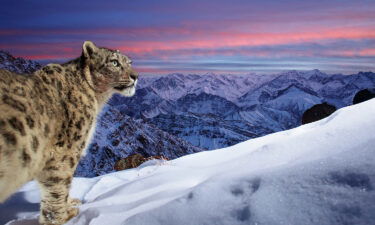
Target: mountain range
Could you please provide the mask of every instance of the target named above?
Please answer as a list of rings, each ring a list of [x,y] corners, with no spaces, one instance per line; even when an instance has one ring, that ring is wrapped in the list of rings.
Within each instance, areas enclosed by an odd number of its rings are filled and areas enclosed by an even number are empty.
[[[76,175],[92,177],[113,171],[113,164],[119,159],[138,152],[146,157],[156,155],[162,155],[170,159],[195,152],[226,147],[254,138],[276,132],[293,128],[301,125],[301,118],[304,111],[316,104],[326,102],[338,108],[351,105],[353,97],[359,90],[375,87],[375,74],[371,72],[359,72],[358,74],[346,75],[337,74],[329,75],[317,70],[310,71],[289,71],[278,74],[268,75],[253,74],[239,75],[220,75],[211,73],[202,75],[190,74],[177,74],[151,76],[141,75],[135,96],[128,98],[116,95],[112,98],[99,117],[96,132],[85,157],[83,157],[77,169]],[[0,63],[0,67],[17,72],[28,73],[40,68],[40,64],[30,61],[12,57],[8,53],[0,52],[0,56],[6,55]]]
[[[316,104],[326,102],[339,108],[352,104],[353,97],[359,90],[375,87],[375,74],[371,72],[361,72],[351,75],[343,75],[339,74],[329,75],[317,70],[310,71],[288,71],[280,74],[268,75],[249,74],[245,75],[221,75],[215,74],[195,75],[173,74],[162,76],[142,76],[140,84],[135,96],[131,98],[126,98],[119,96],[114,97],[111,102],[119,111],[132,117],[154,125],[163,130],[179,137],[199,147],[210,150],[230,146],[249,139],[300,126],[302,114],[309,108]]]

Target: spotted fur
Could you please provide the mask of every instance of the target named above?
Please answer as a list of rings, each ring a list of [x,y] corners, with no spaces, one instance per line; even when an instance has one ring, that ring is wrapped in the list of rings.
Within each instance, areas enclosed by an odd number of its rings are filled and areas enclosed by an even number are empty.
[[[131,68],[131,60],[117,51],[98,47],[88,41],[83,44],[83,51],[81,57],[64,64],[50,64],[30,76],[19,75],[5,70],[0,70],[0,203],[6,199],[24,183],[33,179],[37,180],[41,189],[41,206],[39,220],[40,224],[63,224],[78,213],[78,209],[73,207],[78,201],[69,198],[69,191],[72,177],[80,157],[89,142],[94,126],[97,115],[103,105],[113,93],[119,93],[126,96],[134,95],[138,74]]]

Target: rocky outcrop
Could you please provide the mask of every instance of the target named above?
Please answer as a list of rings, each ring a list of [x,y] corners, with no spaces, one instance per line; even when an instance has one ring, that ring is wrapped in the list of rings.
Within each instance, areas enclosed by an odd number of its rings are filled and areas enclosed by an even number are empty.
[[[305,124],[317,121],[327,117],[336,111],[336,107],[327,103],[321,103],[323,104],[319,104],[315,105],[309,109],[304,112],[302,118],[302,124]]]
[[[114,169],[117,171],[119,171],[127,169],[136,168],[146,161],[157,159],[158,160],[162,160],[164,161],[169,160],[169,159],[163,156],[157,156],[145,157],[140,154],[136,153],[138,154],[134,154],[122,159],[118,160],[115,164]]]
[[[375,97],[375,89],[364,89],[360,91],[356,93],[356,94],[353,99],[353,105],[356,104],[369,100]]]

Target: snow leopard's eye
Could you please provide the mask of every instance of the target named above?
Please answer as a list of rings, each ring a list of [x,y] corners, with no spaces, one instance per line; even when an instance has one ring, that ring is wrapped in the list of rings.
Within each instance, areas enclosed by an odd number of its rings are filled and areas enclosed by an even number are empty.
[[[120,65],[118,61],[116,60],[112,60],[112,65],[116,67],[118,67]]]

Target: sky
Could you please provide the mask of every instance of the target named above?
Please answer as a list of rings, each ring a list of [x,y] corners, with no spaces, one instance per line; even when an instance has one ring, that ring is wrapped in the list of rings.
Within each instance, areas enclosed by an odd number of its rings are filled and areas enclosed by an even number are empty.
[[[375,0],[318,0],[312,1],[288,0],[120,0],[60,1],[40,0],[1,0],[0,17],[0,49],[7,51],[15,56],[35,60],[43,63],[67,61],[80,55],[83,42],[88,39],[100,46],[116,49],[132,58],[134,67],[142,74],[195,73],[202,74],[211,72],[240,74],[257,73],[276,73],[289,70],[307,70],[318,69],[324,72],[350,74],[362,71],[375,71]]]

